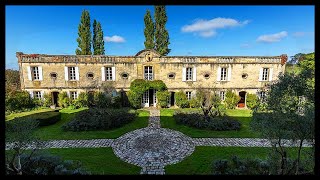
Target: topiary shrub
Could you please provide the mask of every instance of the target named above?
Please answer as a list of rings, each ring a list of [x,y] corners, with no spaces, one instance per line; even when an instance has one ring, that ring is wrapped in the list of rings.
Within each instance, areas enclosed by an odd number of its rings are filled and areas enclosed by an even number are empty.
[[[111,98],[111,107],[116,108],[120,108],[122,103],[121,98],[120,96],[115,96]]]
[[[235,108],[237,104],[240,100],[241,98],[230,90],[228,90],[225,95],[225,99],[224,103],[225,103],[227,109],[235,109]]]
[[[120,109],[108,109],[96,108],[92,108],[87,110],[79,112],[73,119],[73,120],[62,126],[63,131],[80,131],[101,130],[106,130],[115,128],[120,127],[134,120],[137,114],[135,110],[130,110],[126,108]]]
[[[60,112],[50,111],[48,112],[43,112],[29,115],[21,117],[19,117],[9,121],[7,122],[16,121],[25,121],[25,119],[32,119],[39,122],[39,126],[46,126],[54,124],[60,120],[61,118]]]
[[[72,102],[70,98],[68,97],[67,92],[64,91],[64,92],[59,93],[58,98],[58,103],[60,107],[67,108],[71,103]]]
[[[81,162],[79,161],[64,160],[58,156],[47,154],[33,156],[29,157],[31,156],[27,154],[22,154],[21,157],[22,170],[25,175],[88,175],[89,173],[83,169]]]
[[[43,106],[48,107],[49,107],[53,104],[52,100],[52,96],[51,93],[44,93],[43,97],[44,95]]]
[[[235,156],[230,160],[217,160],[213,161],[212,166],[212,171],[214,175],[269,175],[270,173],[270,163],[267,161],[259,159],[240,159],[236,156]]]
[[[241,123],[228,116],[219,116],[213,117],[211,116],[205,117],[201,111],[202,110],[194,110],[186,112],[179,111],[175,111],[174,115],[173,116],[177,124],[181,124],[201,129],[215,130],[218,131],[235,130],[239,130],[241,127]]]
[[[170,93],[166,90],[164,91],[157,91],[156,93],[157,101],[159,102],[157,102],[160,107],[163,108],[167,107],[168,105],[168,98],[170,97]]]
[[[246,104],[249,109],[254,109],[258,104],[258,100],[259,102],[258,96],[254,94],[249,94],[248,92],[246,99]]]
[[[185,108],[189,107],[189,102],[186,95],[183,91],[178,91],[180,92],[175,93],[175,101],[177,106],[181,108]]]
[[[127,96],[131,106],[132,107],[136,109],[140,108],[141,106],[141,101],[142,95],[131,90],[130,89],[127,93]]]

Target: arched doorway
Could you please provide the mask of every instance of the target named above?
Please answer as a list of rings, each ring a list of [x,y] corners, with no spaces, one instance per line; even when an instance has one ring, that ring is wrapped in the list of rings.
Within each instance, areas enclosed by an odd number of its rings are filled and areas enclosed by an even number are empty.
[[[238,107],[240,108],[244,108],[246,105],[245,101],[246,102],[245,96],[246,98],[246,92],[244,91],[240,91],[239,94],[240,98],[241,98],[238,103]]]

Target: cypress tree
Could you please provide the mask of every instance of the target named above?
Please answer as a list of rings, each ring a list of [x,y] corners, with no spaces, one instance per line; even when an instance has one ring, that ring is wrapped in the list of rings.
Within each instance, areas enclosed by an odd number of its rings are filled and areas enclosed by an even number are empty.
[[[91,55],[91,36],[92,36],[90,28],[90,18],[89,11],[84,10],[82,13],[80,23],[78,27],[78,35],[79,37],[77,39],[78,44],[78,48],[76,50],[76,55]]]
[[[145,49],[154,49],[155,45],[154,44],[154,23],[153,21],[149,10],[148,9],[144,17],[145,28],[144,31],[145,40],[144,45],[145,45]]]
[[[93,28],[93,47],[94,51],[93,54],[96,55],[104,55],[105,53],[104,46],[103,33],[100,22],[98,22],[95,20],[94,19]]]
[[[167,23],[167,18],[165,6],[161,5],[157,6],[155,6],[155,50],[162,55],[167,55],[170,51],[171,49],[168,48],[169,43],[170,44],[169,40],[169,36],[168,32],[165,27],[166,21]]]

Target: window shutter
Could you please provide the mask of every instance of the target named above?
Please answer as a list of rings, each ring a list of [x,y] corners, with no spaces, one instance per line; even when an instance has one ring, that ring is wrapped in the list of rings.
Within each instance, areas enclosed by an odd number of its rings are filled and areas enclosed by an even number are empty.
[[[69,80],[68,77],[68,67],[65,66],[64,68],[65,70],[65,80],[68,81]]]
[[[75,67],[76,80],[79,81],[79,67]]]
[[[42,81],[43,79],[43,71],[41,66],[38,67],[39,73],[39,80]]]
[[[30,96],[33,100],[34,94],[33,96],[33,91],[28,91],[30,95]]]
[[[41,99],[45,98],[44,97],[44,91],[39,92],[41,93]]]
[[[191,99],[196,97],[196,91],[192,91],[191,94]]]
[[[259,77],[259,81],[262,81],[263,68],[260,68]]]
[[[29,66],[27,66],[28,79],[31,81],[32,80],[31,71],[31,67]]]
[[[115,81],[116,80],[116,76],[115,78],[116,74],[115,71],[115,67],[112,67],[112,81]]]
[[[67,91],[67,95],[70,99],[71,98],[70,95],[70,91]]]
[[[105,81],[105,67],[101,67],[101,73],[102,81]]]
[[[187,68],[183,67],[182,72],[182,81],[186,81],[186,69]]]
[[[77,91],[77,99],[79,97],[80,91]]]
[[[217,81],[220,81],[221,79],[221,67],[219,65],[217,72]]]
[[[227,70],[229,72],[227,72],[228,74],[227,77],[228,75],[227,80],[230,81],[231,79],[231,72],[232,70],[230,65]]]
[[[193,81],[196,81],[196,67],[193,67]]]
[[[272,81],[273,69],[274,68],[270,68],[269,75],[269,81]]]

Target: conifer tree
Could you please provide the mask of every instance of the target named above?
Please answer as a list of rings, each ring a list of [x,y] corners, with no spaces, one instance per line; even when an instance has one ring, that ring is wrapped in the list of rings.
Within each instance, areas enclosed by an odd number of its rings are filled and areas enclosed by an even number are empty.
[[[165,6],[161,5],[157,5],[159,6],[155,6],[155,50],[162,55],[167,55],[170,51],[171,49],[168,48],[169,43],[170,44],[169,40],[169,36],[168,32],[165,27],[166,21],[167,23],[167,18]]]
[[[90,18],[89,11],[85,10],[82,13],[79,26],[78,27],[78,35],[79,37],[77,39],[78,44],[78,48],[76,50],[76,55],[91,55],[91,36],[92,36],[90,28]]]
[[[104,46],[103,33],[100,22],[98,22],[95,20],[94,19],[93,28],[93,47],[94,51],[93,54],[96,55],[104,55],[105,53]]]
[[[148,9],[144,17],[145,28],[144,31],[145,40],[144,45],[145,45],[145,49],[154,49],[155,45],[154,44],[154,23],[153,21],[149,10]]]

